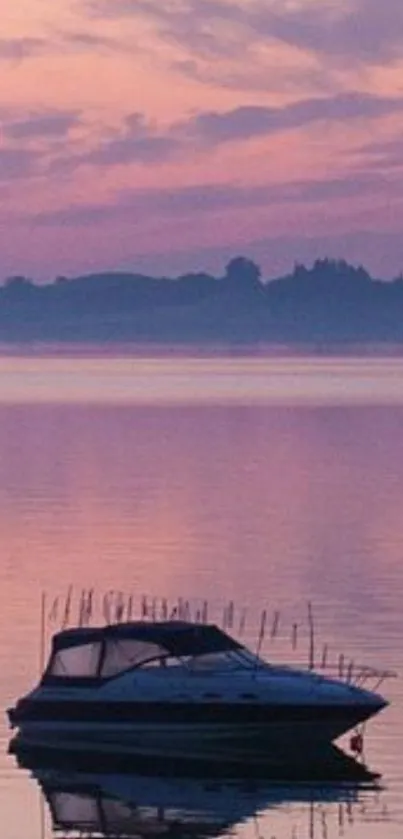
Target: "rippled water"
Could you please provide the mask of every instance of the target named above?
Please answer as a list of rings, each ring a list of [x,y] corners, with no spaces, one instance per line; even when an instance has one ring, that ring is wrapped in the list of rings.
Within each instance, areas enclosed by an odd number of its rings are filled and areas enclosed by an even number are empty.
[[[73,584],[76,615],[81,589],[95,587],[97,598],[111,588],[132,595],[138,613],[143,595],[157,609],[163,596],[173,605],[181,596],[195,610],[207,598],[211,615],[222,623],[226,604],[234,600],[234,632],[246,613],[245,639],[255,646],[261,611],[267,609],[268,620],[263,652],[269,659],[308,662],[307,603],[311,600],[315,619],[317,662],[328,644],[328,668],[351,662],[403,671],[403,363],[400,359],[257,357],[102,357],[98,355],[10,355],[0,356],[0,520],[2,537],[0,635],[0,700],[3,709],[34,682],[40,665],[40,592],[47,591],[47,636],[60,622],[61,599],[50,616],[56,594],[63,598]],[[105,825],[136,826],[137,836],[148,833],[208,836],[229,834],[280,839],[344,836],[354,839],[400,838],[403,828],[403,690],[400,677],[382,686],[392,705],[367,727],[366,762],[383,776],[376,789],[264,784],[254,788],[207,784],[206,780],[143,778],[139,776],[61,777],[58,804],[70,813],[108,813]],[[3,713],[1,730],[0,810],[8,839],[52,837],[52,812],[40,793],[40,784],[7,753],[9,733]],[[299,624],[296,650],[291,645],[294,624]],[[277,633],[270,637],[276,611],[280,613]],[[79,780],[82,798],[74,796]]]

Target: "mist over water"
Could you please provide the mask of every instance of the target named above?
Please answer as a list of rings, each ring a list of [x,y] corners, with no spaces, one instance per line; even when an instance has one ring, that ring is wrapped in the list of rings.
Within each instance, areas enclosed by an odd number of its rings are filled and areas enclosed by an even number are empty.
[[[265,638],[263,652],[268,659],[307,661],[306,611],[308,600],[314,605],[318,657],[326,642],[334,666],[342,652],[349,661],[403,672],[403,517],[403,363],[400,359],[257,357],[142,357],[46,355],[0,357],[0,521],[2,537],[0,635],[0,696],[3,709],[36,681],[39,664],[39,619],[41,591],[46,590],[49,602],[73,583],[78,597],[83,588],[116,589],[132,594],[138,610],[143,595],[168,599],[204,597],[220,621],[225,603],[233,599],[238,621],[241,608],[248,609],[246,637],[253,647],[261,609],[267,609],[271,621],[276,610],[281,611],[277,636]],[[214,835],[261,836],[279,839],[344,836],[354,839],[374,839],[382,833],[393,839],[401,836],[403,821],[403,693],[400,678],[382,686],[392,705],[368,726],[365,757],[372,768],[382,774],[381,789],[342,795],[315,787],[304,797],[294,786],[276,797],[272,788],[257,800],[258,827],[249,801],[242,813],[231,803],[232,824],[218,820]],[[0,768],[0,808],[10,839],[41,836],[41,815],[38,784],[6,754],[9,735],[3,714]],[[297,621],[301,629],[296,651],[291,645],[292,624]],[[49,810],[45,807],[45,837],[52,836]],[[215,799],[214,807],[228,807],[224,794]],[[48,621],[48,634],[57,628]]]

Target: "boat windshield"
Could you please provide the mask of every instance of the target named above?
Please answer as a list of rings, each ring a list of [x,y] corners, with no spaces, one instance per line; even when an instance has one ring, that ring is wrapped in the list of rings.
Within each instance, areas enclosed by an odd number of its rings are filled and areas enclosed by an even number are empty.
[[[190,671],[197,672],[211,670],[228,670],[253,669],[263,664],[256,656],[243,648],[237,650],[214,652],[201,655],[188,657],[184,662]]]
[[[147,666],[155,666],[166,660],[169,655],[168,651],[163,647],[153,643],[131,639],[123,639],[121,640],[108,640],[105,645],[105,650],[104,657],[100,672],[101,677],[111,677],[134,667]]]

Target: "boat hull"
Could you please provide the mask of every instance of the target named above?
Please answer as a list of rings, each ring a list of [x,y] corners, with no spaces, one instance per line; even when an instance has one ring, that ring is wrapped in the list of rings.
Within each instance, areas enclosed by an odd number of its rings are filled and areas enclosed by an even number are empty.
[[[375,714],[386,703],[380,698],[362,691],[359,695],[360,701],[350,701],[332,703],[315,701],[278,703],[250,702],[218,702],[214,700],[202,702],[166,702],[123,701],[99,699],[93,701],[81,699],[77,696],[69,700],[52,697],[44,699],[33,696],[22,699],[9,713],[11,724],[25,736],[39,736],[43,738],[105,743],[163,751],[169,748],[206,753],[222,751],[245,755],[251,752],[264,754],[271,750],[291,751],[321,747],[327,745]]]
[[[275,754],[294,754],[298,750],[304,752],[318,750],[327,746],[355,723],[350,719],[316,721],[279,721],[255,724],[245,722],[241,725],[227,724],[146,723],[124,722],[104,723],[48,721],[27,721],[19,728],[20,736],[27,740],[41,740],[57,746],[64,742],[77,749],[96,746],[134,750],[138,752],[158,754],[184,754],[203,757],[227,756],[239,760]]]

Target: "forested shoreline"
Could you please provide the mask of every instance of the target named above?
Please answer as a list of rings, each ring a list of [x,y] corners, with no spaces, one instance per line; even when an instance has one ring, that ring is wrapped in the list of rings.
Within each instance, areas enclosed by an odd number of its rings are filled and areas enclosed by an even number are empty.
[[[153,277],[135,273],[105,272],[71,278],[59,277],[49,284],[38,284],[23,276],[9,277],[0,288],[0,341],[81,341],[114,342],[118,341],[165,342],[327,342],[403,342],[403,277],[388,281],[372,278],[365,268],[352,266],[342,260],[320,259],[310,267],[297,264],[291,274],[278,278],[263,277],[258,266],[247,257],[235,257],[228,264],[223,275],[218,277],[205,273],[191,273],[175,278]]]

